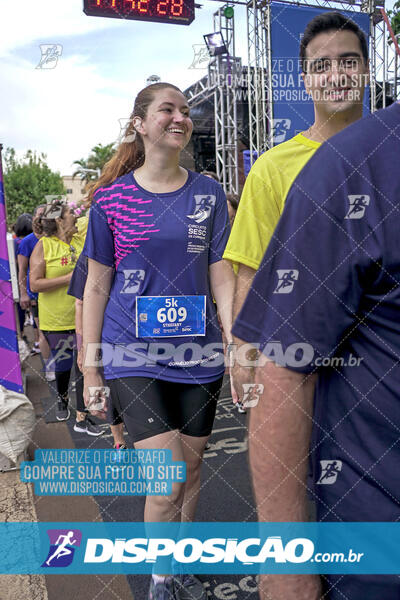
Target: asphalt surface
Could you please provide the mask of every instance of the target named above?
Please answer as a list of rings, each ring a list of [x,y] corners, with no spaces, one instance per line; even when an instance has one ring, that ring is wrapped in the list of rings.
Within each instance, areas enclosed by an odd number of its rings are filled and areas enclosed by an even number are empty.
[[[196,517],[196,521],[252,521],[256,519],[247,463],[246,414],[239,414],[231,402],[228,379],[226,380],[218,405],[209,449],[205,453],[202,471],[202,484]],[[34,497],[38,521],[83,521],[134,522],[143,521],[144,497],[81,496],[77,497]],[[104,434],[96,438],[73,431],[74,417],[63,423],[46,423],[47,411],[51,410],[51,390],[40,373],[41,367],[40,357],[33,357],[29,362],[27,385],[27,394],[35,406],[38,419],[34,440],[29,452],[33,456],[34,448],[111,448],[113,440],[108,425],[101,423]],[[49,575],[46,579],[49,600],[67,600],[78,597],[87,600],[147,600],[149,576],[134,575],[98,576],[71,575],[67,576]],[[258,600],[255,576],[233,575],[201,575],[210,600]],[[127,446],[134,447],[127,435]]]

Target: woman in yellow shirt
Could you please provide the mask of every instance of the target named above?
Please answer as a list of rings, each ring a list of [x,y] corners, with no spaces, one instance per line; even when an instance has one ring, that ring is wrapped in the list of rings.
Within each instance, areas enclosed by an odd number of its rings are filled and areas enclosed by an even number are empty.
[[[68,403],[68,387],[73,361],[73,350],[76,344],[75,333],[75,300],[66,293],[75,265],[84,245],[84,235],[77,230],[77,219],[72,208],[62,201],[57,199],[47,206],[38,220],[38,226],[44,235],[37,244],[31,256],[30,270],[32,291],[38,292],[39,319],[40,327],[49,343],[51,351],[50,360],[54,366],[58,398],[56,416],[59,421],[67,420],[70,415]],[[101,431],[87,420],[83,399],[77,394],[77,423],[93,431],[90,435],[98,435]]]

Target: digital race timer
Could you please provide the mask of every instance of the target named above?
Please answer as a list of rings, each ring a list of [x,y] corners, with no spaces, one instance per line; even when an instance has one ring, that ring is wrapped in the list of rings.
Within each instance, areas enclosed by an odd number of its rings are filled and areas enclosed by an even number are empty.
[[[90,16],[109,17],[125,19],[149,21],[167,23],[189,25],[194,19],[194,0],[84,0],[84,13]]]

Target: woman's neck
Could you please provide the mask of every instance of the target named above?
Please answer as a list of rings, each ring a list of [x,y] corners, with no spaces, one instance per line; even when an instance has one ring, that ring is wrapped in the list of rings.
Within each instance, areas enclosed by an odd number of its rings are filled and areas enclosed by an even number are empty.
[[[61,231],[58,231],[57,233],[57,237],[62,241],[68,244],[68,246],[71,242],[73,235],[73,233]]]
[[[180,152],[170,156],[161,155],[156,152],[149,152],[146,156],[144,164],[135,171],[134,175],[137,182],[144,188],[150,191],[162,193],[176,190],[183,186],[187,178],[187,171],[179,165]]]

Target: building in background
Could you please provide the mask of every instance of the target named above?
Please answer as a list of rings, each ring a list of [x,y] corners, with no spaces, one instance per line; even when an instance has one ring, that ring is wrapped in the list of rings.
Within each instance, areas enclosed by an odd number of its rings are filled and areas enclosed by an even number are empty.
[[[71,201],[78,203],[85,197],[85,181],[83,181],[78,177],[67,176],[63,176],[62,178],[66,190],[67,198],[68,202]]]

